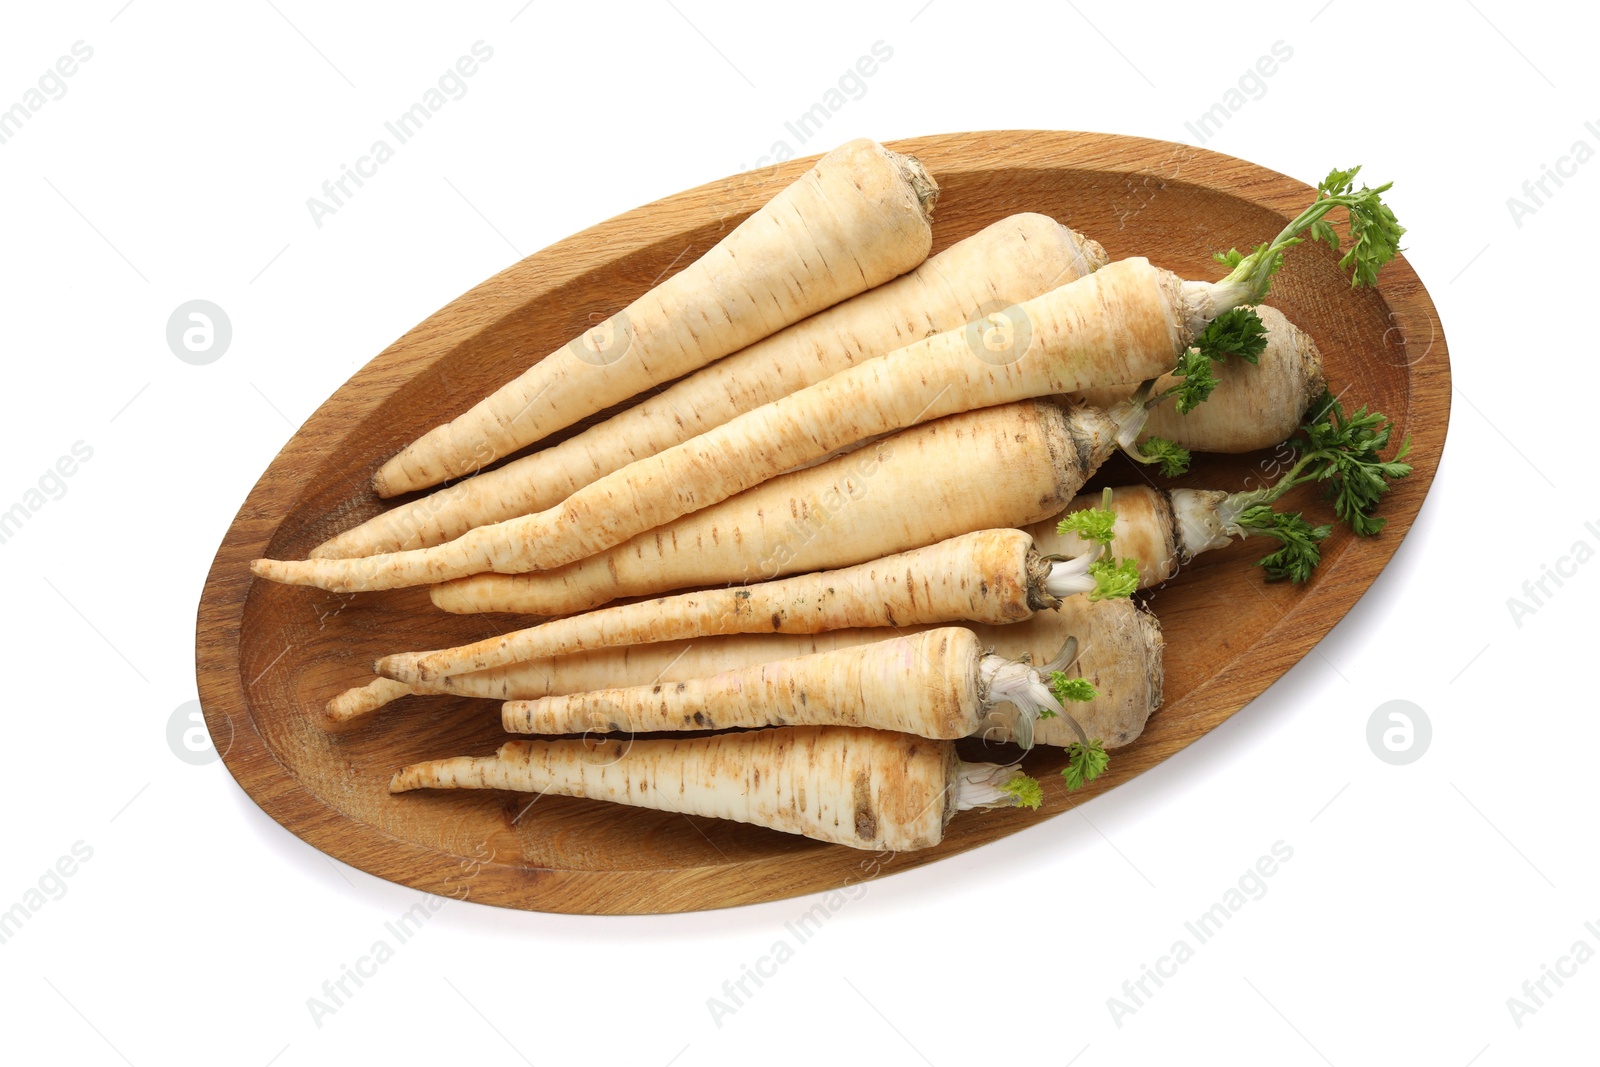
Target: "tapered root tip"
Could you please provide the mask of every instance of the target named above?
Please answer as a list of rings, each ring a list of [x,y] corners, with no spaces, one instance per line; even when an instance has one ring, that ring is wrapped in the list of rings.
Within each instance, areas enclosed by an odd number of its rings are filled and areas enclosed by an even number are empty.
[[[312,561],[290,560],[256,559],[251,562],[250,568],[254,576],[282,584],[328,588],[329,586],[319,564]]]
[[[373,474],[371,481],[372,488],[379,498],[388,498],[395,495],[399,492],[391,486],[388,475],[389,465],[386,464]]]
[[[457,756],[405,766],[392,777],[389,789],[393,793],[422,789],[476,789],[504,787],[503,763],[509,755],[514,761],[520,751],[513,742],[508,742],[493,756],[483,757]]]
[[[378,678],[367,684],[346,690],[328,701],[323,710],[323,725],[326,729],[338,731],[359,723],[391,702],[412,693],[410,686],[387,678]]]
[[[351,593],[391,588],[395,586],[383,573],[365,565],[365,560],[325,559],[291,560],[258,559],[251,562],[250,569],[257,577],[283,584],[311,587],[337,593]]]
[[[329,700],[323,707],[320,724],[324,730],[335,733],[344,731],[371,714],[371,710],[359,706],[357,699],[352,699],[353,695],[359,699],[360,690],[351,690]]]
[[[462,596],[461,590],[454,581],[432,585],[429,594],[431,603],[437,608],[446,612],[463,614],[474,613],[475,609],[468,599]]]
[[[425,679],[418,667],[423,654],[405,653],[382,657],[374,663],[374,671],[383,678],[402,683],[412,684]]]

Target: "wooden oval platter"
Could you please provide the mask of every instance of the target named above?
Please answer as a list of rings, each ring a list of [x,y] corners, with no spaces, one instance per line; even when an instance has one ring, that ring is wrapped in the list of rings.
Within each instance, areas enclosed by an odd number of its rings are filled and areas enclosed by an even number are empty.
[[[430,608],[425,589],[345,596],[254,580],[246,566],[253,557],[301,558],[319,541],[382,510],[368,480],[381,461],[699,255],[812,163],[803,158],[683,192],[606,221],[524,259],[431,315],[366,365],[311,416],[253,487],[216,553],[198,610],[196,652],[200,696],[212,738],[229,738],[223,759],[242,788],[281,825],[331,856],[383,878],[437,894],[521,909],[592,914],[688,911],[765,901],[847,885],[871,873],[904,871],[997,840],[1126,781],[1197,739],[1253,699],[1309,651],[1377,578],[1417,515],[1444,444],[1451,384],[1444,334],[1427,293],[1403,257],[1386,268],[1376,289],[1353,291],[1327,248],[1303,247],[1290,256],[1268,299],[1316,339],[1334,391],[1388,413],[1413,441],[1414,474],[1398,483],[1381,509],[1389,524],[1380,536],[1358,540],[1341,528],[1326,544],[1320,571],[1305,587],[1266,583],[1251,562],[1265,550],[1252,542],[1209,554],[1149,597],[1167,638],[1165,700],[1135,744],[1117,751],[1108,774],[1069,798],[1055,775],[1062,751],[1035,749],[1023,765],[1047,783],[1042,810],[972,812],[952,822],[941,846],[884,858],[754,827],[572,799],[474,791],[389,795],[389,775],[402,764],[445,755],[490,753],[502,740],[496,703],[433,696],[404,698],[348,734],[324,733],[315,713],[335,692],[365,681],[379,653],[459,644],[526,624],[514,616],[451,616]],[[934,252],[1015,211],[1042,211],[1102,242],[1113,259],[1140,254],[1187,277],[1219,277],[1210,252],[1267,240],[1313,198],[1309,186],[1256,165],[1189,146],[1136,138],[1067,132],[1005,131],[929,136],[889,146],[921,158],[942,187],[934,225]],[[1198,457],[1183,486],[1242,489],[1271,474],[1272,454]],[[1091,485],[1133,482],[1140,476],[1119,457]],[[1304,486],[1285,503],[1324,516],[1327,508]],[[1213,606],[1229,604],[1230,626],[1215,627]]]

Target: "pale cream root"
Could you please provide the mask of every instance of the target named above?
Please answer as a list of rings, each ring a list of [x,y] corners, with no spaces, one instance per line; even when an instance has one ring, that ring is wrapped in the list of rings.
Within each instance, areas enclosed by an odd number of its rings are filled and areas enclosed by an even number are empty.
[[[1138,560],[1141,587],[1156,585],[1172,576],[1183,559],[1175,539],[1177,532],[1171,501],[1166,491],[1149,485],[1113,488],[1112,509],[1116,517],[1109,552],[1118,559],[1132,558]],[[1061,512],[1047,519],[1025,527],[1041,553],[1075,557],[1091,551],[1093,545],[1075,534],[1057,532],[1057,526],[1061,518],[1075,511],[1103,506],[1102,492],[1080,494]]]
[[[663,740],[576,740],[508,742],[490,757],[459,757],[404,767],[391,781],[391,792],[431,788],[500,789],[580,797],[660,810],[744,822],[861,849],[905,851],[937,845],[956,806],[955,780],[959,766],[953,743],[876,730],[841,727],[793,727]]]
[[[919,633],[940,624],[894,628],[855,628],[809,633],[738,634],[599,649],[567,655],[542,657],[409,685],[383,678],[336,698],[375,712],[374,690],[387,694],[387,699],[413,693],[465,696],[497,701],[520,701],[621,687],[672,685],[757,665],[883,641],[892,636]],[[1036,665],[1047,664],[1074,635],[1116,630],[1124,616],[1135,619],[1124,600],[1093,602],[1084,597],[1070,597],[1055,610],[1038,611],[1024,621],[1002,625],[968,624],[981,645],[1010,660],[1029,658]],[[1104,688],[1092,702],[1074,705],[1074,714],[1109,731],[1118,718],[1142,720],[1156,705],[1147,701],[1147,686]],[[1094,665],[1099,654],[1095,647],[1081,645],[1085,664]],[[1159,702],[1159,676],[1154,685]]]
[[[979,308],[1003,306],[1030,299],[1106,264],[1102,247],[1041,214],[1023,213],[1004,218],[934,256],[913,271],[809,317],[720,360],[572,438],[388,511],[313,548],[311,558],[341,558],[430,547],[450,541],[473,528],[546,509],[599,477],[700,434],[736,416],[918,338],[961,327]]]
[[[1179,413],[1173,400],[1151,406],[1140,436],[1161,436],[1195,452],[1240,453],[1273,447],[1295,434],[1310,404],[1324,391],[1326,385],[1320,353],[1311,338],[1275,309],[1261,304],[1255,308],[1267,330],[1267,345],[1254,365],[1234,357],[1213,366],[1219,383],[1208,399],[1186,414]],[[1132,395],[1139,383],[1085,390],[1075,394],[1082,400],[1108,409]],[[1180,383],[1170,373],[1161,377],[1151,391],[1155,395]]]
[[[1125,598],[1092,602],[1081,596],[1065,600],[1059,610],[1041,612],[1025,622],[1003,627],[974,627],[980,641],[992,642],[996,653],[1017,658],[1030,651],[1036,663],[1047,664],[1071,637],[1078,641],[1077,659],[1065,670],[1070,677],[1083,677],[1096,687],[1097,695],[1087,702],[1069,702],[1064,709],[1081,724],[1089,738],[1100,738],[1108,749],[1132,743],[1161,703],[1163,679],[1162,655],[1164,643],[1156,616]],[[1045,718],[1033,725],[1033,742],[1039,745],[1068,746],[1078,738],[1064,718]],[[995,740],[1011,740],[1012,734],[1004,716],[994,716],[981,732]]]
[[[834,725],[872,727],[939,739],[955,739],[975,733],[986,710],[979,679],[982,651],[972,630],[942,626],[916,634],[886,637],[876,642],[775,661],[675,683],[612,688],[527,701],[508,701],[501,710],[506,732],[542,734],[679,731],[794,725]]]
[[[746,587],[705,591],[617,606],[558,620],[453,649],[388,656],[377,663],[379,674],[406,682],[423,681],[533,658],[613,646],[734,633],[790,632],[963,621],[1001,623],[1027,618],[1039,604],[1039,571],[1031,537],[1018,530],[987,530],[840,570],[812,573]]]
[[[1031,400],[954,415],[900,433],[814,468],[781,476],[594,556],[554,570],[521,575],[481,574],[433,587],[433,604],[452,613],[503,612],[551,616],[590,610],[613,599],[735,582],[760,581],[797,573],[848,566],[977,530],[1023,525],[1059,512],[1115,448],[1115,427],[1099,409],[1082,406],[1065,408],[1053,401]]]
[[[1151,377],[1169,367],[1189,338],[1179,309],[1173,307],[1174,277],[1142,260],[1123,260],[1015,308],[1027,328],[1027,346],[1003,360],[987,359],[964,330],[940,334],[852,368],[736,418],[700,436],[603,477],[547,511],[480,528],[439,547],[354,560],[254,561],[251,569],[262,578],[347,592],[433,583],[482,572],[516,573],[560,567],[712,504],[846,444],[953,413],[1034,397],[1070,392],[1112,382]]]
[[[457,418],[427,433],[382,466],[373,481],[380,496],[393,496],[460,476],[656,384],[676,378],[849,297],[890,280],[923,262],[931,247],[930,211],[938,188],[920,164],[867,140],[856,140],[832,151],[688,267],[664,280],[592,332],[605,339],[600,349],[580,338],[554,352]]]

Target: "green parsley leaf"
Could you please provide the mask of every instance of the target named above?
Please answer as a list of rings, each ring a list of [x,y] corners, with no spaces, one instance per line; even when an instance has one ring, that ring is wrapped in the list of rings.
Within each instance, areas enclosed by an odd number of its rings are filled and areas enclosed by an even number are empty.
[[[1020,775],[1011,779],[999,787],[1002,792],[1010,795],[1015,806],[1035,810],[1039,808],[1042,802],[1042,785],[1038,780],[1026,775]]]
[[[1213,371],[1213,359],[1198,348],[1190,348],[1180,359],[1172,374],[1184,381],[1173,388],[1179,413],[1186,414],[1207,400],[1219,382]]]
[[[1361,536],[1370,536],[1381,530],[1386,521],[1373,514],[1392,480],[1411,474],[1412,466],[1403,461],[1410,449],[1409,437],[1402,442],[1392,460],[1382,460],[1380,452],[1388,446],[1393,430],[1392,422],[1378,412],[1369,412],[1365,405],[1348,417],[1336,400],[1325,396],[1312,410],[1320,412],[1301,428],[1300,450],[1314,461],[1303,480],[1325,482],[1324,495],[1333,501],[1335,514]]]
[[[1068,764],[1060,772],[1069,791],[1075,790],[1100,776],[1108,766],[1110,758],[1099,739],[1092,739],[1087,746],[1076,742],[1067,747]]]
[[[1061,703],[1082,702],[1092,700],[1098,693],[1093,684],[1086,679],[1071,677],[1062,671],[1056,671],[1051,674],[1048,684],[1052,692]]]
[[[1130,597],[1138,588],[1140,575],[1137,560],[1128,557],[1119,563],[1110,559],[1100,559],[1090,564],[1086,572],[1096,580],[1096,587],[1086,595],[1090,601]]]
[[[1258,561],[1271,580],[1287,579],[1297,584],[1305,582],[1320,561],[1320,543],[1330,535],[1332,528],[1329,524],[1313,527],[1298,513],[1290,514],[1276,512],[1268,505],[1258,505],[1243,512],[1235,523],[1250,534],[1270,536],[1278,540],[1281,547]]]
[[[1225,252],[1213,253],[1213,259],[1231,269],[1239,267],[1246,257],[1244,253],[1239,252],[1237,248],[1232,248]],[[1266,245],[1260,245],[1256,251],[1261,251],[1265,249]]]
[[[1116,515],[1112,510],[1101,508],[1084,508],[1072,512],[1058,522],[1057,532],[1063,535],[1074,534],[1092,543],[1108,544],[1113,540]]]
[[[1137,443],[1137,449],[1147,463],[1157,464],[1163,477],[1174,478],[1186,473],[1189,468],[1192,458],[1189,450],[1167,439],[1157,436],[1150,436]]]
[[[1400,251],[1399,241],[1405,230],[1398,222],[1393,212],[1382,200],[1380,194],[1390,188],[1389,183],[1375,190],[1364,187],[1354,190],[1354,179],[1362,168],[1358,166],[1347,170],[1332,170],[1319,187],[1319,194],[1348,208],[1349,230],[1353,245],[1340,261],[1341,268],[1351,272],[1353,287],[1374,284],[1379,270]],[[1323,223],[1323,229],[1312,234],[1326,242],[1333,251],[1338,252],[1341,244],[1331,225]]]
[[[1355,187],[1355,179],[1361,170],[1359,166],[1347,170],[1333,169],[1318,186],[1318,197],[1271,241],[1262,244],[1246,255],[1233,248],[1214,257],[1231,269],[1223,283],[1244,286],[1242,304],[1258,303],[1267,293],[1271,278],[1281,266],[1284,251],[1308,239],[1326,245],[1337,254],[1343,246],[1337,228],[1325,218],[1335,208],[1347,209],[1349,247],[1340,260],[1340,268],[1350,273],[1353,288],[1374,284],[1379,272],[1401,250],[1399,242],[1405,231],[1381,196],[1392,187],[1387,183],[1377,188]]]
[[[1194,347],[1215,361],[1221,361],[1229,356],[1237,356],[1255,365],[1267,342],[1266,327],[1252,307],[1237,307],[1224,312],[1209,323],[1195,340]]]

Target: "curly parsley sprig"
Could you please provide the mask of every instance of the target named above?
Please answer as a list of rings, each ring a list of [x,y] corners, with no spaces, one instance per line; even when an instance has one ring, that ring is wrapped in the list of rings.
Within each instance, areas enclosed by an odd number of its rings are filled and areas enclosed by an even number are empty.
[[[1062,597],[1083,593],[1092,601],[1128,597],[1138,589],[1140,577],[1138,561],[1132,558],[1117,560],[1110,555],[1110,546],[1114,538],[1116,517],[1112,508],[1113,494],[1111,488],[1105,488],[1100,508],[1082,508],[1065,515],[1057,524],[1057,532],[1063,535],[1075,535],[1090,543],[1090,550],[1080,556],[1055,563],[1045,583],[1046,589],[1051,595]]]
[[[1042,785],[1038,780],[1026,775],[1019,775],[998,786],[999,791],[1009,797],[1014,806],[1035,810],[1039,808],[1043,800]]]
[[[1306,582],[1320,561],[1320,543],[1331,534],[1331,525],[1311,526],[1299,513],[1291,514],[1276,512],[1267,504],[1248,508],[1234,523],[1247,535],[1274,537],[1280,542],[1280,547],[1257,562],[1271,579],[1287,579],[1297,584]]]
[[[1172,396],[1180,413],[1187,414],[1208,398],[1218,384],[1214,365],[1236,357],[1255,364],[1266,343],[1266,328],[1252,306],[1266,297],[1273,277],[1282,266],[1285,251],[1307,240],[1325,244],[1336,253],[1343,251],[1339,266],[1350,275],[1353,288],[1375,284],[1379,271],[1401,251],[1399,242],[1405,231],[1382,196],[1393,184],[1355,188],[1359,167],[1332,170],[1318,186],[1316,199],[1272,239],[1245,253],[1233,248],[1212,257],[1230,269],[1220,281],[1185,283],[1186,293],[1202,295],[1211,317],[1171,371],[1179,384],[1152,396],[1149,381],[1134,398],[1128,423],[1137,425],[1127,437],[1136,437],[1147,408]],[[1348,213],[1344,236],[1328,217],[1338,207]],[[1119,442],[1135,459],[1145,460],[1119,436]]]
[[[1088,566],[1088,575],[1094,579],[1095,586],[1086,596],[1091,601],[1130,597],[1139,587],[1140,573],[1137,559],[1128,558],[1118,561],[1108,558],[1095,561]]]
[[[1270,506],[1295,486],[1310,483],[1322,484],[1324,497],[1331,499],[1335,515],[1361,537],[1377,534],[1387,521],[1374,513],[1394,480],[1411,474],[1412,466],[1404,461],[1410,450],[1410,438],[1403,439],[1390,460],[1381,456],[1393,437],[1393,423],[1381,413],[1363,407],[1348,416],[1336,399],[1325,395],[1312,408],[1312,413],[1293,442],[1298,458],[1272,486],[1230,496],[1218,507],[1226,531],[1245,536],[1269,536],[1279,541],[1280,547],[1258,562],[1271,578],[1284,578],[1297,583],[1305,582],[1320,561],[1320,545],[1331,533],[1331,525],[1313,526],[1298,513],[1280,513]]]
[[[1099,508],[1080,508],[1063,517],[1057,524],[1057,533],[1064,535],[1071,534],[1098,545],[1109,545],[1113,539],[1116,516],[1111,507],[1111,490],[1106,489],[1102,497],[1104,506]]]
[[[1372,515],[1393,480],[1411,474],[1412,466],[1404,461],[1410,450],[1410,437],[1403,439],[1392,459],[1384,461],[1379,453],[1388,446],[1393,430],[1392,422],[1380,413],[1363,406],[1347,417],[1336,399],[1325,396],[1312,408],[1322,414],[1306,422],[1296,443],[1302,450],[1302,459],[1290,473],[1296,482],[1313,481],[1324,483],[1324,495],[1333,502],[1335,514],[1361,536],[1369,536],[1380,531],[1387,520]]]
[[[1060,772],[1068,790],[1072,792],[1098,777],[1108,768],[1110,757],[1099,738],[1083,743],[1075,742],[1067,747],[1068,762]]]
[[[1233,356],[1255,365],[1267,342],[1267,329],[1253,308],[1235,307],[1220,314],[1208,324],[1185,353],[1172,373],[1182,380],[1179,384],[1151,398],[1147,405],[1158,403],[1170,395],[1174,397],[1177,410],[1186,415],[1210,397],[1219,382],[1212,367]]]
[[[1233,357],[1255,364],[1267,344],[1266,328],[1254,308],[1266,295],[1288,249],[1307,240],[1325,244],[1341,255],[1340,268],[1350,274],[1352,287],[1374,285],[1379,271],[1401,251],[1399,242],[1405,231],[1382,198],[1392,182],[1374,189],[1354,184],[1361,167],[1332,170],[1317,188],[1317,198],[1271,240],[1244,254],[1235,248],[1214,255],[1230,272],[1218,282],[1184,282],[1185,300],[1210,317],[1170,372],[1176,383],[1158,393],[1152,392],[1159,379],[1148,380],[1129,398],[1114,406],[1110,413],[1118,425],[1117,444],[1133,461],[1159,465],[1165,477],[1174,477],[1188,470],[1189,453],[1160,437],[1138,441],[1151,407],[1171,398],[1180,414],[1190,413],[1209,398],[1220,383],[1215,366]],[[1328,217],[1336,207],[1348,213],[1344,236]]]
[[[1317,187],[1318,198],[1272,239],[1245,255],[1234,248],[1213,257],[1231,268],[1230,273],[1212,288],[1221,306],[1236,307],[1260,302],[1268,292],[1272,276],[1282,267],[1283,252],[1307,239],[1326,244],[1337,254],[1344,247],[1338,231],[1326,217],[1334,208],[1345,208],[1348,214],[1347,235],[1349,246],[1340,260],[1340,268],[1350,274],[1353,288],[1374,285],[1379,272],[1401,249],[1399,242],[1405,231],[1381,196],[1393,186],[1388,182],[1375,189],[1354,186],[1354,180],[1362,168],[1358,166],[1345,170],[1333,169]]]
[[[1094,685],[1085,678],[1069,676],[1064,670],[1058,670],[1051,673],[1048,683],[1050,690],[1063,705],[1074,702],[1086,702],[1095,698],[1098,694]]]
[[[1090,739],[1078,721],[1069,713],[1063,711],[1062,715],[1079,739],[1067,746],[1067,763],[1060,772],[1069,791],[1076,790],[1101,775],[1109,765],[1110,757],[1099,738]],[[1062,670],[1055,670],[1050,674],[1049,685],[1052,692],[1063,705],[1090,700],[1097,695],[1095,687],[1085,679],[1070,677]]]

